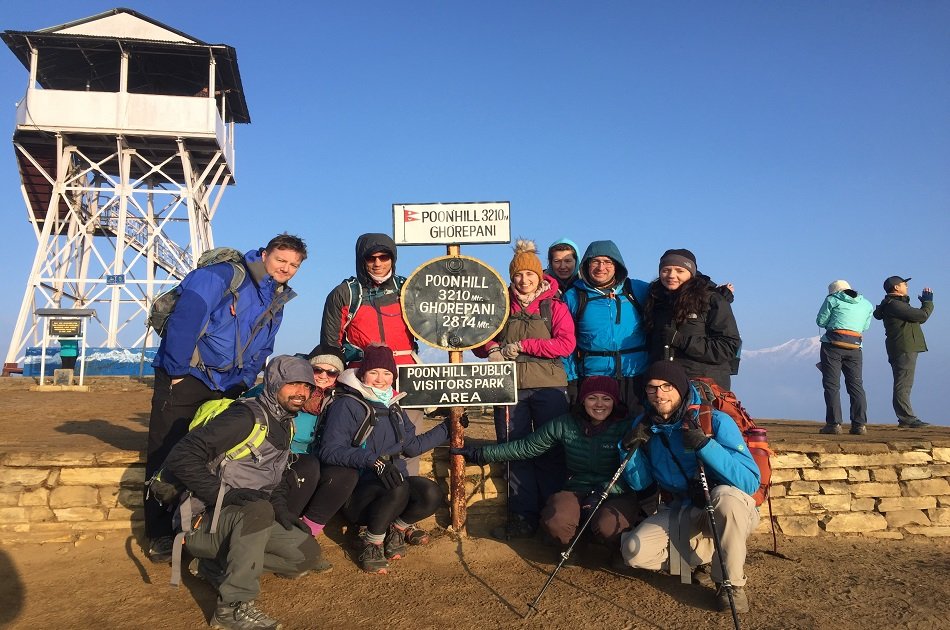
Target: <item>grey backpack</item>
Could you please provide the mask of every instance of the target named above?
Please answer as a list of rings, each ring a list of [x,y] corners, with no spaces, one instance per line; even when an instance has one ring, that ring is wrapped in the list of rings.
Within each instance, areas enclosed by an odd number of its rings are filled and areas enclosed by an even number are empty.
[[[243,284],[246,277],[246,271],[243,254],[236,249],[225,247],[219,247],[204,252],[197,261],[197,268],[204,267],[224,262],[228,262],[232,265],[234,273],[229,286],[222,297],[222,301],[230,293],[233,301],[233,307],[236,311],[239,287]],[[180,294],[180,284],[155,297],[149,309],[146,324],[147,328],[151,328],[161,337],[165,336],[168,320],[176,305]]]

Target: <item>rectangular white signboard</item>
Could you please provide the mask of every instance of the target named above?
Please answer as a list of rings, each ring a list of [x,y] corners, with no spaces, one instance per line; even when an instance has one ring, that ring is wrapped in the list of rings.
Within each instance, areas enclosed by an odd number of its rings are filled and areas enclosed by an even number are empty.
[[[399,401],[400,406],[406,408],[451,406],[517,405],[516,362],[484,362],[441,364],[398,365],[398,388],[407,395]]]
[[[486,243],[507,243],[511,242],[510,227],[510,202],[471,202],[467,203],[393,204],[394,240],[397,245],[416,245]]]

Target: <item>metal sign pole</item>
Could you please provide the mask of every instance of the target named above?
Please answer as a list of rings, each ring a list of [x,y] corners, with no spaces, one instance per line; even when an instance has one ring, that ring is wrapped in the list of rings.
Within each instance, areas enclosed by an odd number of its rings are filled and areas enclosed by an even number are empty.
[[[466,520],[465,471],[465,462],[463,457],[459,455],[450,455],[450,500],[452,508],[452,526],[455,531],[460,533]],[[464,412],[463,407],[453,406],[450,410],[451,427],[450,446],[456,448],[461,448],[464,444],[464,429],[461,425],[460,420]],[[449,363],[462,363],[463,351],[449,351]],[[447,245],[447,256],[460,256],[460,244]]]

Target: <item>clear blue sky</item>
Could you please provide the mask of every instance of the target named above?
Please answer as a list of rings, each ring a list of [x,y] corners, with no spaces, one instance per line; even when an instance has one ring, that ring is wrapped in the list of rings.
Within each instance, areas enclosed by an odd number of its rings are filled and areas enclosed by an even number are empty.
[[[654,279],[659,255],[670,246],[694,250],[701,271],[737,286],[735,310],[747,350],[818,334],[813,320],[830,281],[843,277],[876,304],[888,274],[910,275],[915,296],[924,283],[935,289],[937,312],[924,329],[932,349],[948,347],[946,253],[950,237],[950,2],[451,2],[419,1],[282,3],[124,0],[125,5],[203,40],[236,47],[253,123],[237,130],[237,185],[228,190],[214,225],[217,244],[251,249],[284,229],[305,237],[312,255],[293,282],[301,297],[289,305],[278,351],[309,349],[316,340],[323,299],[340,279],[353,273],[353,241],[363,231],[392,232],[392,202],[510,200],[513,235],[534,238],[542,248],[566,235],[584,246],[591,240],[614,238],[635,278]],[[0,229],[4,235],[8,305],[0,315],[0,338],[5,350],[35,247],[23,204],[12,147],[0,152]],[[50,0],[21,4],[4,14],[2,29],[33,30],[92,15],[114,6],[100,2]],[[24,93],[28,74],[9,51],[0,51],[0,123],[14,129],[14,104]],[[401,250],[397,269],[406,276],[422,261],[445,253],[441,247],[414,247]],[[506,273],[511,250],[501,244],[462,248]],[[868,339],[883,343],[879,323]]]

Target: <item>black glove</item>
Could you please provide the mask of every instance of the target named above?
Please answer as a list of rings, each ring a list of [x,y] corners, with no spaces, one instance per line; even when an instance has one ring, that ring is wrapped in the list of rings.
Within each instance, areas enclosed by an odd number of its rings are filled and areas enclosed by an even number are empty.
[[[683,445],[687,450],[698,451],[706,445],[710,439],[699,426],[684,428],[683,437]]]
[[[462,447],[453,447],[449,449],[450,453],[454,455],[461,455],[467,462],[475,464],[479,466],[483,466],[487,463],[485,459],[484,453],[482,448],[473,446],[464,446]]]
[[[469,424],[469,418],[467,412],[463,412],[459,419],[459,423],[463,429],[468,428]],[[448,430],[451,431],[451,416],[448,416],[443,422]]]
[[[646,444],[653,435],[649,423],[644,420],[638,423],[629,430],[623,437],[621,441],[621,445],[624,450],[628,451],[639,448]]]
[[[236,399],[238,398],[249,389],[244,383],[240,383],[240,384],[232,386],[227,389],[223,392],[223,398]]]
[[[245,488],[231,488],[225,495],[222,502],[222,507],[233,505],[238,506],[243,506],[249,503],[260,500],[269,500],[269,493],[262,490],[249,489]]]
[[[374,463],[375,471],[385,489],[394,489],[406,481],[402,473],[389,456],[377,459]]]
[[[930,290],[924,289],[919,297],[921,302],[926,302],[933,301],[933,292]]]
[[[285,530],[290,531],[295,527],[301,530],[311,536],[310,528],[291,512],[286,505],[278,504],[273,504],[275,516],[275,521],[282,526]]]

